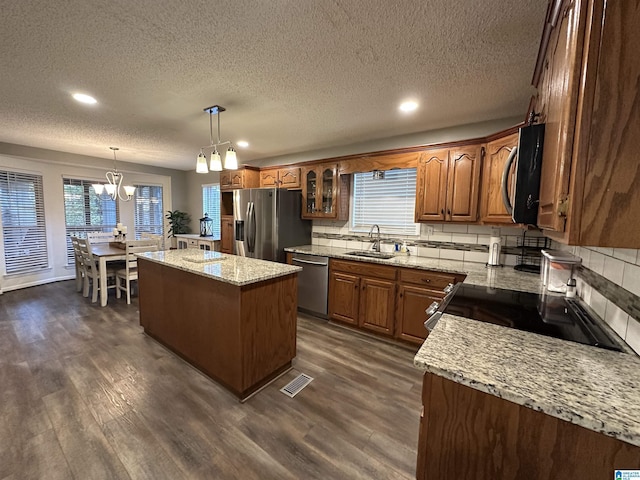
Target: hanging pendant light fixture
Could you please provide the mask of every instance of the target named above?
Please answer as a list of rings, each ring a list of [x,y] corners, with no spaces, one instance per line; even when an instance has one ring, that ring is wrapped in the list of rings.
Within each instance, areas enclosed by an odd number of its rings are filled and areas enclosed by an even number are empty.
[[[220,141],[220,114],[227,110],[219,105],[215,105],[204,109],[205,112],[209,113],[210,125],[210,145],[201,148],[201,151],[197,158],[196,173],[207,173],[209,170],[218,172],[223,170],[223,164],[220,154],[217,149],[218,146],[230,144],[224,160],[224,169],[233,170],[238,168],[237,158],[236,153],[232,146],[230,141]],[[214,143],[213,134],[213,124],[212,119],[213,115],[217,115],[217,142]],[[205,148],[213,148],[210,158],[209,166],[207,166],[207,161],[204,152]]]
[[[120,149],[116,147],[108,147],[113,151],[114,159],[114,171],[108,171],[105,175],[108,182],[107,184],[101,184],[97,183],[92,185],[97,195],[100,195],[105,192],[115,201],[117,197],[122,201],[127,201],[131,200],[135,191],[135,186],[122,186],[123,174],[118,172],[116,164],[116,151]],[[124,196],[122,193],[122,187],[124,190]],[[206,164],[206,158],[205,160],[205,166]]]

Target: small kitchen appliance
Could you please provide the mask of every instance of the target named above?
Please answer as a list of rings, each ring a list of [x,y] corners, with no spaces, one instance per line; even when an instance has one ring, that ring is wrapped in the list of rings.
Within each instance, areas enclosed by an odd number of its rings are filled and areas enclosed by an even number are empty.
[[[542,256],[541,279],[543,285],[548,291],[552,292],[565,293],[567,290],[567,284],[574,275],[574,269],[581,264],[581,258],[566,252],[555,250],[541,250]]]

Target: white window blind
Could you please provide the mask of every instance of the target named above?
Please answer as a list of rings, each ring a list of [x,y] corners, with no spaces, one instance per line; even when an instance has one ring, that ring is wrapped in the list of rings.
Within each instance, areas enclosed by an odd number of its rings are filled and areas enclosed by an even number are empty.
[[[135,185],[136,188],[134,196],[135,207],[134,218],[136,239],[140,239],[141,233],[147,233],[163,235],[163,224],[164,220],[163,211],[163,190],[162,186],[145,185]]]
[[[384,179],[373,179],[373,172],[363,173],[357,173],[353,175],[353,196],[351,222],[351,231],[368,232],[374,224],[380,225],[381,233],[401,235],[419,235],[419,224],[414,223],[414,217],[416,182],[416,168],[384,171]]]
[[[216,241],[220,239],[220,204],[221,200],[220,195],[220,188],[219,184],[202,185],[203,203],[203,213],[207,213],[209,218],[213,219],[213,237]]]
[[[0,171],[0,201],[6,274],[14,274],[48,268],[48,256],[42,180],[42,176],[30,174],[5,171]]]
[[[63,182],[67,249],[67,263],[73,263],[74,255],[70,237],[75,236],[86,239],[86,232],[108,232],[113,230],[118,222],[119,215],[117,202],[107,195],[97,195],[91,185],[92,181],[88,180],[63,178]]]

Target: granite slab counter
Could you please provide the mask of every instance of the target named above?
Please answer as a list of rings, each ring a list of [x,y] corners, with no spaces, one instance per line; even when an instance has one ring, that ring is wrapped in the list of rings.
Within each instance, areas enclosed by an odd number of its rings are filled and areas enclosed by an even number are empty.
[[[237,286],[243,286],[300,272],[303,268],[295,266],[234,255],[229,255],[217,252],[193,249],[175,250],[140,253],[138,257],[154,262]]]
[[[510,267],[496,267],[490,268],[481,263],[468,262],[438,259],[408,255],[398,255],[389,259],[385,259],[348,255],[353,249],[312,245],[284,248],[288,252],[331,257],[347,260],[434,271],[467,275],[463,283],[490,287],[537,293],[540,288],[539,275],[517,271]]]
[[[466,318],[444,314],[413,360],[416,367],[453,381],[635,445],[640,447],[640,358],[636,355],[611,351],[490,324],[482,323]]]

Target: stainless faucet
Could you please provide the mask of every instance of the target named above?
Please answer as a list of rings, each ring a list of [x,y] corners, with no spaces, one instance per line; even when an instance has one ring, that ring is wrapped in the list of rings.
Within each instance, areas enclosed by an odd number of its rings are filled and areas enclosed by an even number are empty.
[[[377,230],[377,239],[372,240],[373,244],[372,249],[373,251],[380,252],[380,229],[378,225],[374,224],[371,228],[369,233],[369,237],[373,237],[373,231],[375,227]]]

